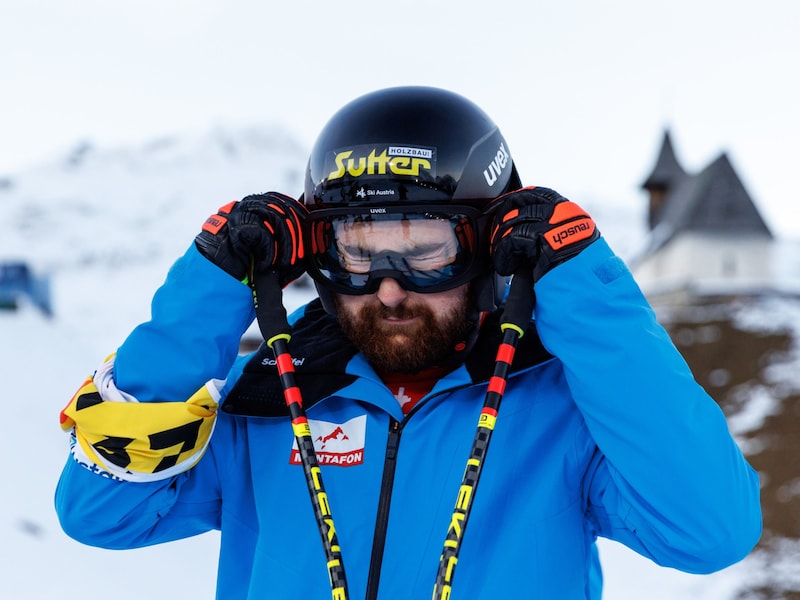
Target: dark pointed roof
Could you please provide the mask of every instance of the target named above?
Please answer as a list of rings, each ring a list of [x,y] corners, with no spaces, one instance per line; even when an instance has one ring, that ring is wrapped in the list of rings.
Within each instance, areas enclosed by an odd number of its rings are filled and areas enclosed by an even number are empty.
[[[684,178],[671,192],[660,222],[667,224],[672,231],[684,230],[732,233],[754,233],[772,237],[770,231],[736,173],[727,156],[725,152],[696,176]]]
[[[674,151],[669,130],[665,129],[664,135],[660,151],[655,165],[650,174],[641,185],[643,189],[659,188],[663,189],[667,189],[678,182],[686,176],[686,173],[678,161]]]
[[[774,237],[735,171],[726,153],[721,154],[703,170],[696,174],[686,173],[677,161],[667,129],[656,165],[641,187],[650,192],[650,205],[651,233],[641,254],[633,260],[639,262],[657,252],[674,238],[684,232],[708,234],[719,239],[758,238],[769,241]],[[662,195],[654,207],[652,198],[657,190]],[[654,221],[653,210],[658,211]]]

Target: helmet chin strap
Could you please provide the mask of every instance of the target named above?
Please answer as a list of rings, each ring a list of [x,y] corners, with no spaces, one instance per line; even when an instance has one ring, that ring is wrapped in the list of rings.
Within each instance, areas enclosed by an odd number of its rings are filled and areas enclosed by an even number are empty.
[[[476,308],[480,312],[488,313],[492,312],[502,304],[510,278],[502,276],[493,271],[479,276],[472,280],[473,295]]]
[[[471,351],[477,340],[480,332],[480,327],[487,313],[472,308],[467,315],[467,322],[468,326],[466,332],[465,339],[457,341],[451,354],[444,360],[438,364],[432,366],[443,368],[449,370],[454,369],[462,364]]]
[[[315,280],[314,283],[323,307],[327,313],[336,316],[336,306],[334,298],[334,293]]]

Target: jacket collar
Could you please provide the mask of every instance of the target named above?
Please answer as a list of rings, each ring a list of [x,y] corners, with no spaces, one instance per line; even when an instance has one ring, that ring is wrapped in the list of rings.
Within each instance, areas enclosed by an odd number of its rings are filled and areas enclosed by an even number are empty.
[[[289,349],[294,361],[297,385],[300,389],[305,410],[327,397],[341,392],[362,397],[375,398],[375,404],[394,414],[399,407],[366,360],[346,337],[334,317],[324,310],[317,298],[306,306],[302,316],[293,324]],[[246,364],[240,377],[224,400],[221,410],[229,414],[268,417],[286,417],[288,413],[272,350],[263,343]],[[492,376],[495,354],[503,336],[499,326],[500,310],[486,317],[474,345],[461,366],[437,383],[431,393],[438,393],[446,389],[485,382]],[[511,372],[518,372],[553,358],[543,347],[536,331],[535,325],[532,321],[524,336],[520,339]]]

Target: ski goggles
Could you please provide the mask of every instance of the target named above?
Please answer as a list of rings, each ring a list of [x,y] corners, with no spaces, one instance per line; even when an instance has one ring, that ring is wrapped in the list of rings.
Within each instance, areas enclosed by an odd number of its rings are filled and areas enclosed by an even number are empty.
[[[334,292],[352,295],[375,293],[383,278],[391,278],[408,291],[430,293],[449,290],[469,281],[487,269],[486,251],[481,251],[480,241],[487,217],[474,207],[448,205],[445,212],[429,205],[324,209],[312,211],[308,218],[310,230],[309,274],[318,282]]]

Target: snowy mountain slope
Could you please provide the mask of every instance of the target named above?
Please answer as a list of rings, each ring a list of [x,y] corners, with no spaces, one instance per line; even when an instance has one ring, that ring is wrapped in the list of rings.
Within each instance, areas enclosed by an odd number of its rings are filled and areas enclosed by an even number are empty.
[[[164,259],[178,252],[209,213],[220,205],[248,194],[277,189],[293,195],[299,193],[306,152],[285,133],[276,128],[226,132],[218,130],[194,139],[167,138],[134,149],[98,150],[83,144],[60,163],[43,165],[8,179],[0,194],[5,222],[14,225],[0,240],[0,257],[21,253],[34,258],[46,268],[57,269],[102,265],[116,267]]]
[[[92,327],[89,337],[102,336],[104,345],[118,343],[131,326],[147,317],[151,293],[159,285],[172,262],[188,248],[204,219],[221,205],[251,193],[278,190],[297,196],[301,190],[306,151],[287,133],[276,126],[236,130],[218,130],[191,138],[166,138],[138,147],[101,150],[82,144],[61,161],[39,165],[10,179],[0,191],[0,205],[7,225],[0,239],[0,260],[25,259],[37,271],[52,274],[54,310],[58,321]],[[102,290],[97,294],[93,281],[103,281]]]
[[[7,472],[0,512],[0,579],[3,596],[32,599],[58,597],[81,590],[95,594],[109,594],[120,600],[139,598],[213,597],[217,535],[211,534],[173,544],[135,551],[113,552],[85,547],[68,539],[60,530],[51,504],[59,471],[67,455],[67,439],[57,425],[57,414],[86,375],[122,340],[134,325],[148,317],[150,297],[171,264],[191,242],[202,221],[220,205],[253,192],[274,189],[298,195],[307,152],[277,127],[231,131],[219,130],[190,139],[166,139],[136,148],[96,149],[83,144],[61,161],[44,164],[8,179],[0,188],[0,204],[6,225],[0,235],[0,259],[22,258],[53,278],[55,318],[47,319],[29,306],[15,313],[0,312],[0,370],[5,384],[6,430],[0,445]],[[727,600],[764,565],[758,556],[712,577],[697,577],[659,568],[614,544],[602,543],[609,599],[627,600],[635,598]],[[623,256],[642,235],[641,207],[621,207],[604,198],[588,198],[580,202],[595,216],[601,230]],[[753,327],[773,321],[779,310],[774,306],[754,307],[745,320]],[[284,297],[288,308],[300,305],[311,291],[291,286]],[[739,423],[741,433],[751,431],[741,423],[754,423],[776,409],[769,403]],[[791,382],[798,359],[793,354],[775,369]]]

